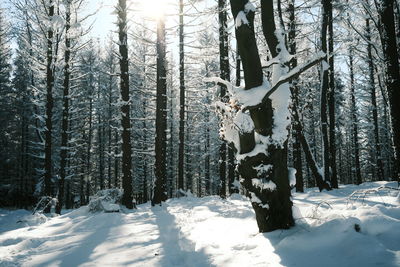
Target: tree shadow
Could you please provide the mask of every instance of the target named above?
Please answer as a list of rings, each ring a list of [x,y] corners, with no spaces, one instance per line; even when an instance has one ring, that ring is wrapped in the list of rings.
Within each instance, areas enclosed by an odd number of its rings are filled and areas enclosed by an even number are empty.
[[[89,263],[94,260],[92,257],[95,250],[98,246],[102,244],[109,239],[110,232],[113,227],[109,227],[109,222],[107,219],[101,220],[102,219],[96,220],[96,226],[91,229],[91,231],[87,231],[86,227],[79,228],[82,224],[89,223],[94,223],[93,221],[89,222],[88,221],[92,220],[96,217],[92,217],[92,218],[88,220],[84,220],[74,227],[76,232],[74,235],[79,235],[80,239],[77,241],[69,243],[65,246],[61,252],[50,255],[44,261],[40,261],[40,266],[47,266],[51,265],[68,267],[73,266],[78,266],[85,263]],[[114,226],[122,223],[120,216],[114,216],[112,225]],[[49,251],[47,252],[51,253],[54,251]]]
[[[155,221],[159,230],[159,239],[162,244],[162,251],[156,252],[157,256],[161,257],[159,262],[161,266],[172,266],[176,267],[181,266],[213,266],[209,260],[209,256],[204,251],[204,249],[196,250],[196,244],[184,237],[180,230],[176,225],[175,217],[167,211],[165,207],[158,208],[157,206],[154,212],[156,220]]]
[[[355,231],[354,225],[359,222],[359,218],[351,217],[331,220],[316,227],[312,227],[306,223],[301,222],[297,222],[296,226],[288,230],[278,230],[268,233],[262,234],[271,244],[275,251],[273,252],[281,258],[280,264],[284,266],[330,267],[345,266],[376,266],[395,267],[399,264],[395,254],[384,247],[381,242],[374,237],[362,232]]]

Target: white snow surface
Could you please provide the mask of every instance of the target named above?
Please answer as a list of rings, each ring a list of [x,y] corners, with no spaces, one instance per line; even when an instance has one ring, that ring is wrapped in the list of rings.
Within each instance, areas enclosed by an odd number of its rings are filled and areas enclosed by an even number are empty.
[[[359,186],[352,185],[342,186],[340,190],[319,193],[317,189],[309,189],[303,194],[293,193],[294,211],[296,226],[288,230],[279,230],[263,234],[259,233],[250,201],[241,195],[234,195],[225,200],[215,196],[201,198],[187,197],[169,200],[161,207],[152,207],[148,204],[139,205],[137,210],[114,213],[90,213],[87,206],[73,211],[67,211],[64,215],[30,223],[16,222],[23,218],[29,222],[29,211],[0,209],[0,266],[175,266],[322,266],[327,267],[332,266],[400,266],[400,213],[398,191],[392,190],[374,190],[380,186],[386,185],[395,187],[396,183],[376,182],[363,184]],[[360,226],[360,232],[355,232],[355,224]]]

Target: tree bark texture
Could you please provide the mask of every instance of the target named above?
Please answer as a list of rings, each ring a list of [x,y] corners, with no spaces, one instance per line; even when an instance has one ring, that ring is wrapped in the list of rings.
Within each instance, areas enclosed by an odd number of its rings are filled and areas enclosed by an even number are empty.
[[[156,125],[155,148],[155,183],[154,194],[152,202],[152,205],[160,204],[167,199],[166,159],[166,144],[167,140],[166,136],[167,124],[167,105],[166,62],[165,24],[163,18],[159,18],[157,29],[157,80],[156,113]]]
[[[45,133],[45,163],[44,170],[45,168],[44,181],[44,193],[47,197],[52,195],[52,187],[51,183],[52,175],[52,134],[53,124],[52,120],[54,103],[53,96],[54,80],[54,76],[53,69],[54,71],[53,48],[53,38],[54,34],[53,30],[50,26],[47,32],[47,51],[46,58],[47,56],[46,75],[46,86],[47,90],[46,95],[46,117],[45,122],[46,126]],[[54,13],[54,1],[50,0],[47,8],[48,12],[48,16],[49,20],[52,20]],[[46,212],[50,212],[50,210],[46,210]]]
[[[255,139],[255,131],[259,136],[268,137],[272,135],[273,125],[273,116],[272,103],[269,99],[263,106],[250,110],[250,115],[254,125],[254,130],[250,131],[239,131],[240,147],[236,148],[239,154],[238,171],[241,177],[241,183],[246,190],[256,214],[256,219],[260,232],[266,232],[278,229],[286,229],[295,224],[292,215],[287,164],[287,142],[282,146],[270,144],[266,147],[266,151],[252,154],[253,149],[257,146]],[[235,21],[240,11],[245,14],[248,24],[242,23],[236,30],[236,37],[238,44],[239,53],[242,61],[245,80],[245,90],[250,90],[255,87],[262,85],[263,81],[263,76],[260,59],[256,43],[254,29],[254,14],[253,10],[246,8],[247,0],[230,0],[231,8]],[[275,33],[275,26],[272,1],[261,1],[263,31],[272,55],[277,56],[277,48],[278,42]],[[265,183],[269,183],[273,182],[277,187],[273,189],[257,186],[258,182]],[[270,166],[262,171],[258,171],[256,167],[265,167]]]
[[[132,157],[131,134],[130,107],[129,76],[128,48],[127,43],[127,11],[126,0],[119,0],[119,4],[117,8],[118,12],[119,42],[120,64],[120,84],[121,98],[123,102],[121,106],[122,143],[122,187],[124,191],[121,203],[129,209],[133,209],[132,182]]]
[[[229,49],[228,37],[227,24],[227,9],[226,0],[218,0],[219,28],[219,40],[220,62],[220,78],[227,81],[230,81]],[[219,154],[219,165],[220,187],[220,191],[219,193],[222,198],[225,198],[227,194],[226,190],[227,162],[227,152],[228,148],[227,143],[223,141],[220,146]],[[228,97],[226,93],[226,86],[220,83],[220,97],[222,102],[228,102]],[[232,164],[231,159],[233,150],[228,154],[228,162]],[[231,170],[231,166],[227,167]]]
[[[69,136],[68,132],[69,120],[69,100],[70,78],[70,49],[71,45],[69,34],[71,14],[71,6],[70,0],[66,0],[65,37],[65,44],[66,48],[64,54],[65,65],[64,68],[63,96],[62,124],[61,140],[60,163],[60,177],[58,187],[58,201],[56,207],[56,213],[61,215],[61,210],[63,206],[64,202],[64,187],[66,175],[66,171],[68,152],[68,146]]]

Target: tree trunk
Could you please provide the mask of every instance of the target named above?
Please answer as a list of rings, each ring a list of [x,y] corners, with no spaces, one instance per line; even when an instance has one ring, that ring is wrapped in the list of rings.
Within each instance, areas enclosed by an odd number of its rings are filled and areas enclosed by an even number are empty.
[[[61,215],[61,210],[63,206],[64,202],[64,187],[66,175],[66,169],[68,153],[68,148],[69,136],[68,132],[69,120],[69,100],[70,78],[70,38],[69,34],[71,13],[71,4],[70,0],[66,0],[65,25],[65,47],[64,58],[65,62],[64,71],[63,94],[62,126],[61,139],[60,162],[60,175],[58,193],[58,201],[56,207],[56,213]]]
[[[350,48],[349,57],[350,74],[350,78],[351,86],[350,85],[351,93],[351,103],[352,115],[353,133],[354,151],[355,163],[356,179],[355,183],[358,184],[362,184],[360,165],[359,149],[358,130],[357,109],[356,105],[355,94],[354,72],[353,63],[353,53],[352,48]]]
[[[399,58],[396,41],[396,35],[393,6],[395,0],[381,0],[378,6],[379,13],[382,29],[383,52],[386,68],[386,85],[389,97],[393,135],[393,139],[395,154],[395,164],[394,179],[397,179],[400,185],[400,104],[400,79]]]
[[[329,148],[328,125],[328,120],[327,109],[328,105],[327,100],[329,85],[329,68],[325,65],[328,65],[327,40],[327,31],[329,20],[329,0],[322,0],[323,7],[322,12],[322,18],[321,41],[321,50],[327,55],[324,62],[322,63],[321,72],[322,72],[321,79],[321,94],[320,109],[321,131],[323,143],[323,158],[324,174],[324,178],[326,181],[330,181],[330,165]]]
[[[129,66],[128,57],[127,34],[127,11],[126,0],[119,0],[119,4],[117,8],[118,14],[119,40],[120,66],[120,84],[121,98],[123,102],[121,106],[122,144],[122,171],[123,175],[122,180],[122,187],[124,191],[121,203],[127,207],[125,208],[131,209],[133,208],[132,183],[132,157],[131,134],[130,107],[131,102],[129,88]]]
[[[184,10],[183,0],[180,0],[179,3],[180,12],[179,17],[179,51],[180,63],[179,67],[180,87],[180,102],[179,125],[179,138],[178,161],[178,190],[184,190],[184,164],[185,152],[184,148],[185,144],[184,145],[185,139],[185,72],[184,49],[184,33],[183,14]]]
[[[304,192],[303,170],[302,161],[302,155],[300,138],[301,132],[300,126],[295,119],[293,125],[293,151],[294,167],[296,170],[296,192]],[[296,55],[296,31],[295,8],[295,0],[291,0],[288,5],[289,19],[289,28],[288,39],[289,51],[292,55]],[[297,84],[297,78],[291,82],[292,102],[292,109],[298,109],[299,105],[299,88]],[[297,58],[294,57],[290,64],[290,69],[297,67]],[[299,121],[301,119],[297,116]]]
[[[245,128],[239,130],[240,147],[237,147],[238,153],[238,170],[242,179],[241,183],[247,191],[247,195],[251,198],[252,205],[256,214],[256,218],[260,232],[265,232],[272,231],[276,229],[286,229],[295,224],[292,215],[292,203],[290,199],[290,190],[288,178],[287,159],[287,140],[282,146],[273,144],[257,144],[257,146],[265,147],[265,151],[252,154],[256,145],[254,131],[263,138],[271,137],[274,125],[273,118],[272,102],[269,99],[264,105],[250,111],[250,115],[254,125],[253,130]],[[263,75],[254,32],[254,9],[249,9],[247,0],[238,1],[230,0],[231,8],[235,21],[239,13],[246,16],[248,23],[242,23],[236,30],[236,37],[238,44],[239,52],[242,60],[245,80],[245,90],[250,90],[255,87],[262,85],[263,81]],[[273,57],[277,56],[277,47],[278,43],[275,33],[275,24],[273,14],[273,6],[272,1],[261,1],[263,31],[265,35],[269,48]],[[241,113],[247,121],[251,119],[247,113]],[[255,168],[262,170],[258,172]],[[264,188],[266,184],[271,185]]]
[[[47,33],[47,55],[46,78],[47,93],[46,98],[46,117],[45,122],[46,126],[45,133],[45,163],[44,170],[45,168],[44,181],[44,193],[47,197],[52,195],[52,187],[51,183],[52,175],[52,131],[53,125],[52,121],[54,101],[53,98],[54,76],[53,70],[54,66],[53,57],[53,37],[54,33],[52,27],[49,27]],[[48,8],[48,17],[51,22],[54,15],[54,1],[50,0]],[[50,212],[50,207],[45,210],[46,213]]]
[[[324,12],[328,12],[328,26],[329,34],[328,38],[329,60],[328,59],[329,67],[329,89],[328,94],[329,116],[329,150],[330,156],[329,160],[330,164],[329,164],[331,172],[330,180],[332,188],[338,188],[337,168],[336,161],[336,131],[335,104],[336,100],[335,95],[335,84],[334,61],[334,47],[333,24],[333,17],[332,13],[333,11],[332,4],[332,0],[325,0],[327,3],[327,10]]]
[[[159,204],[168,198],[167,193],[166,166],[166,150],[167,110],[167,100],[166,67],[166,50],[164,17],[158,19],[157,30],[157,87],[156,110],[156,126],[155,149],[155,174],[156,178],[155,182],[154,195],[152,201],[152,206]]]
[[[220,78],[226,81],[230,81],[229,51],[229,48],[227,26],[227,21],[226,0],[218,0],[219,27],[219,41],[220,63]],[[227,147],[226,142],[222,142],[220,146],[219,155],[219,168],[220,186],[220,190],[219,194],[222,198],[226,198],[226,182],[227,160],[226,162]],[[226,91],[226,86],[220,83],[220,97],[222,102],[228,102]],[[230,163],[232,155],[231,153],[228,157]],[[233,151],[229,152],[233,153]]]
[[[368,58],[369,76],[369,83],[371,98],[372,111],[373,115],[374,132],[375,144],[376,158],[377,172],[378,180],[382,181],[384,178],[384,168],[382,159],[381,148],[381,144],[379,134],[378,112],[376,96],[375,81],[374,65],[372,53],[371,33],[370,20],[368,17],[366,20],[366,38],[368,42],[367,47]]]

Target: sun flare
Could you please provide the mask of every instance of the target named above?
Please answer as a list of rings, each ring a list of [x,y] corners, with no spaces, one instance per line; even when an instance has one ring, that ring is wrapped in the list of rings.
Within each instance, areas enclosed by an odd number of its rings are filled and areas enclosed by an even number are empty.
[[[170,0],[140,0],[138,8],[145,18],[146,17],[154,19],[159,19],[172,12],[171,11],[172,1]]]

